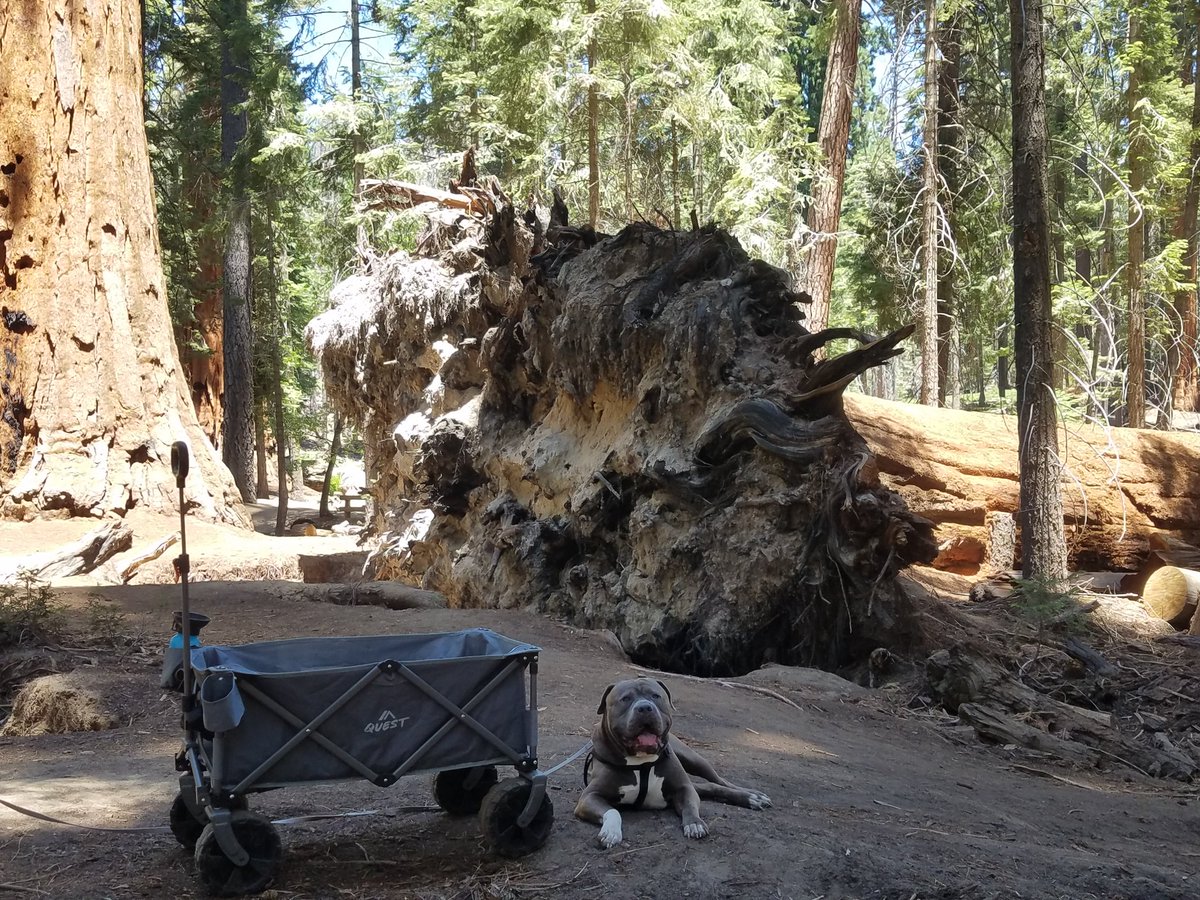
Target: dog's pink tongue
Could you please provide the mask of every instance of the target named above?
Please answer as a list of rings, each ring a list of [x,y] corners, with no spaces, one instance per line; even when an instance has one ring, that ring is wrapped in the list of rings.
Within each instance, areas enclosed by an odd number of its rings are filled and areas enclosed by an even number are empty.
[[[657,751],[659,742],[658,736],[651,732],[645,732],[637,737],[635,741],[635,749],[642,751]]]

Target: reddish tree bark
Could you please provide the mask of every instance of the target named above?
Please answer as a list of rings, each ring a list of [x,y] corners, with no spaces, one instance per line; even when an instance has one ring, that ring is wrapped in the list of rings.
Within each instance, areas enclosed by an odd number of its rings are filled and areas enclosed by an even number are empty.
[[[838,0],[833,10],[836,20],[828,54],[818,133],[818,139],[824,165],[813,181],[811,202],[807,211],[807,224],[812,242],[800,259],[798,278],[799,287],[813,297],[806,313],[809,331],[817,332],[827,327],[829,319],[830,295],[836,256],[838,231],[858,57],[862,0]]]
[[[137,506],[172,510],[178,496],[168,463],[171,443],[186,439],[194,460],[188,486],[189,502],[209,518],[241,523],[234,484],[198,425],[176,349],[166,301],[142,105],[141,14],[137,0],[96,0],[88,5],[55,0],[40,3],[0,0],[0,171],[0,304],[3,308],[0,437],[0,511],[8,515],[31,515],[51,509],[89,516],[120,515]]]
[[[1174,305],[1180,328],[1177,342],[1172,349],[1174,379],[1172,397],[1174,408],[1184,410],[1197,410],[1200,393],[1197,375],[1197,254],[1197,211],[1200,198],[1200,179],[1196,170],[1200,165],[1200,72],[1196,71],[1198,49],[1195,42],[1188,50],[1183,72],[1185,82],[1193,86],[1192,126],[1193,136],[1190,148],[1190,175],[1183,205],[1176,224],[1175,238],[1187,241],[1183,279],[1193,287],[1175,292]],[[1200,12],[1193,11],[1194,25],[1200,25]],[[1200,33],[1193,36],[1200,42]]]

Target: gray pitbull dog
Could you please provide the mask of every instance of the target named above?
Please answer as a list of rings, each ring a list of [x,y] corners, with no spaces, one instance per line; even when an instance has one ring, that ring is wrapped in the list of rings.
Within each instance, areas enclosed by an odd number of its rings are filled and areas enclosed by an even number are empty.
[[[594,770],[582,793],[574,812],[579,819],[599,825],[599,843],[608,850],[623,840],[622,821],[618,806],[662,809],[671,804],[681,816],[684,836],[697,839],[709,834],[698,812],[701,797],[758,811],[772,805],[768,797],[760,792],[739,787],[722,778],[704,758],[670,734],[673,705],[669,691],[662,682],[645,677],[618,682],[606,688],[597,711],[602,717],[592,735]]]

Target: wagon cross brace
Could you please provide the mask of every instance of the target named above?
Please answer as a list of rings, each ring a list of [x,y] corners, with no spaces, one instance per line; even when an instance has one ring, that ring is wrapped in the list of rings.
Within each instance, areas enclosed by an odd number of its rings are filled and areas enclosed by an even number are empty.
[[[381,662],[369,670],[358,681],[314,718],[307,723],[248,680],[242,681],[239,688],[290,725],[297,729],[297,733],[228,791],[233,795],[241,795],[258,783],[269,770],[309,739],[377,785],[388,786],[415,767],[428,750],[457,725],[465,726],[475,732],[519,767],[528,761],[515,753],[500,738],[469,714],[523,662],[522,657],[512,660],[461,707],[430,685],[409,667],[393,660]],[[319,732],[319,727],[384,673],[399,675],[450,713],[450,718],[409,756],[393,773],[378,773],[340,746]],[[219,782],[221,765],[214,759],[214,780]]]

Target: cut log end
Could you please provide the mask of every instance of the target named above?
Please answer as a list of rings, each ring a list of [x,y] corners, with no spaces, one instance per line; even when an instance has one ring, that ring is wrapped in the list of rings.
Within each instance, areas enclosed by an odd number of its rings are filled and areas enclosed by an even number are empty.
[[[1173,566],[1164,566],[1153,573],[1147,581],[1142,594],[1143,601],[1148,611],[1171,624],[1184,626],[1195,615],[1200,597],[1200,572]]]

